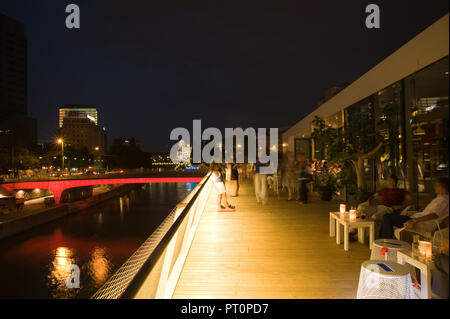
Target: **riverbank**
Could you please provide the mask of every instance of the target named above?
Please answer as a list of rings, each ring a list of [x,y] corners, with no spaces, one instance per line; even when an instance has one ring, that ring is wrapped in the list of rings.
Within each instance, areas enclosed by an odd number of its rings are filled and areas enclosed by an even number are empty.
[[[124,194],[136,187],[134,184],[127,184],[115,188],[109,191],[93,195],[92,197],[81,200],[75,202],[62,204],[51,207],[34,210],[30,210],[19,214],[13,213],[5,218],[0,219],[0,239],[11,236],[58,219],[77,212],[83,209],[97,205],[105,201]]]

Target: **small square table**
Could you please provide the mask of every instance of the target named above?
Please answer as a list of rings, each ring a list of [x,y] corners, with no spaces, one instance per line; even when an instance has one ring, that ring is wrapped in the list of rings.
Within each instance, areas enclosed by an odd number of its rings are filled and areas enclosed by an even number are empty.
[[[421,299],[432,299],[431,286],[431,271],[435,265],[432,260],[427,260],[422,261],[412,256],[412,251],[410,250],[408,251],[399,251],[397,254],[397,263],[404,265],[408,264],[419,269],[420,271],[420,288],[418,287],[416,288]]]
[[[350,221],[349,218],[340,219],[340,213],[336,212],[330,212],[330,227],[329,231],[330,233],[330,237],[336,236],[336,243],[341,245],[341,224],[344,229],[344,250],[347,251],[349,250],[349,230],[356,228],[358,229],[358,241],[364,245],[365,239],[365,229],[369,227],[369,245],[370,249],[372,249],[374,238],[374,226],[375,224],[373,220],[361,219],[359,218],[354,221]]]

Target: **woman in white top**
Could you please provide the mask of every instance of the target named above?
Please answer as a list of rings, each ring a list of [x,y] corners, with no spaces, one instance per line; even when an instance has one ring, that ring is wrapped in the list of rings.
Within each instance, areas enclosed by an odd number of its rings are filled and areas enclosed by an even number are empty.
[[[218,211],[225,209],[234,209],[235,207],[229,204],[227,200],[227,195],[224,182],[222,173],[219,170],[219,166],[215,163],[211,165],[211,169],[212,173],[211,177],[217,191],[217,201]],[[225,206],[221,204],[224,202]]]

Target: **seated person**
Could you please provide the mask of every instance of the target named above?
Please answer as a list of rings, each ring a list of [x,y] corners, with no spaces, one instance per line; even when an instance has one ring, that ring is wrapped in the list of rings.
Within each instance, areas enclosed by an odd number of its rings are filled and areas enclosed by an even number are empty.
[[[413,202],[413,198],[407,191],[403,189],[397,188],[398,179],[396,175],[391,175],[386,179],[387,187],[382,189],[376,193],[369,197],[368,201],[359,205],[358,210],[364,213],[369,218],[375,219],[376,221],[381,222],[384,214],[389,213],[399,213],[403,208],[405,200],[411,203]],[[372,201],[377,197],[381,197],[379,204],[376,206],[371,206]]]
[[[441,220],[449,216],[449,181],[448,177],[440,177],[435,184],[435,191],[437,195],[426,207],[422,212],[415,213],[411,216],[408,216],[396,214],[387,214],[383,216],[382,226],[380,234],[380,237],[384,239],[392,239],[394,236],[394,227],[398,227],[417,228],[426,231],[432,232],[437,226],[434,220]]]

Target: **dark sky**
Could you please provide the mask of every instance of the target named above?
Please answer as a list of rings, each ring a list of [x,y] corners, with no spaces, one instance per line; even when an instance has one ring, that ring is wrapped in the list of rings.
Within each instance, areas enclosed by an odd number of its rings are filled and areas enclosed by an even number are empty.
[[[98,104],[100,124],[106,127],[109,141],[118,136],[137,137],[147,151],[169,151],[169,134],[174,127],[182,126],[192,130],[192,119],[201,119],[204,127],[280,127],[293,124],[312,111],[326,88],[336,84],[352,82],[431,24],[448,12],[448,0],[377,0],[313,1],[287,0],[257,1],[229,0],[225,1],[79,0],[0,0],[0,12],[27,24],[29,52],[29,113],[38,119],[39,141],[44,142],[55,139],[57,126],[57,106],[63,104]],[[376,2],[381,8],[381,30],[365,29],[365,5]],[[65,7],[70,3],[79,4],[81,11],[81,30],[70,30],[65,27]]]

